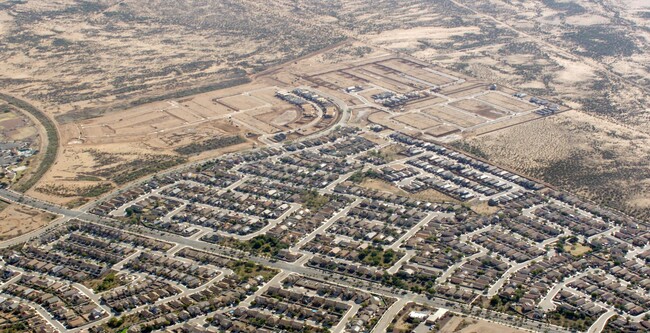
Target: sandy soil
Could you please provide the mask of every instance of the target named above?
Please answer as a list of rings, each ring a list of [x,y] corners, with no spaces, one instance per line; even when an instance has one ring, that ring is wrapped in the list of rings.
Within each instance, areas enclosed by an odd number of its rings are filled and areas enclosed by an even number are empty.
[[[394,118],[392,118],[402,123],[417,129],[422,130],[430,128],[440,124],[439,122],[424,115],[417,113],[412,114],[407,114],[398,116]]]
[[[475,151],[494,162],[543,180],[601,203],[645,217],[650,210],[647,193],[650,193],[650,184],[647,180],[650,175],[647,164],[650,159],[650,136],[626,127],[614,125],[607,121],[575,111],[569,111],[553,117],[544,118],[465,140]]]
[[[517,329],[494,323],[483,320],[479,320],[470,318],[455,317],[448,321],[446,325],[439,330],[440,333],[522,333],[527,331]]]
[[[0,221],[3,221],[0,225],[0,240],[4,240],[21,235],[44,226],[55,219],[55,215],[47,213],[15,204],[10,204],[0,212]]]

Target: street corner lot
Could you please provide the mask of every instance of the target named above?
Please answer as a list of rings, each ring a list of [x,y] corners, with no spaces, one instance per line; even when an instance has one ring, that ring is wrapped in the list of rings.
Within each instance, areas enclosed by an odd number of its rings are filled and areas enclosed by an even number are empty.
[[[15,204],[6,204],[4,201],[0,201],[0,206],[6,206],[0,212],[0,219],[3,223],[0,226],[0,240],[10,239],[37,229],[47,225],[57,217],[55,215],[31,208],[29,208]]]
[[[457,316],[454,316],[446,322],[439,331],[441,333],[472,333],[476,332],[485,333],[524,333],[526,331],[483,320],[480,320],[472,318],[465,318]]]

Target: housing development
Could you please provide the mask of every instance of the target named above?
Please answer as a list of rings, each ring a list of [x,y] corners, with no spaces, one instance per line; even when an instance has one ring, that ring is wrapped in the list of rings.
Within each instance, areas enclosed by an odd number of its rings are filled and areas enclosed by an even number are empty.
[[[41,333],[272,333],[631,333],[650,332],[650,143],[650,2],[637,0],[227,0],[56,0],[0,0],[0,333],[36,332]]]
[[[425,332],[466,325],[477,319],[503,325],[503,329],[560,332],[572,330],[637,332],[650,329],[650,231],[646,223],[598,206],[445,145],[446,139],[466,130],[485,131],[564,111],[557,104],[441,70],[413,60],[393,56],[349,66],[339,71],[307,75],[310,86],[276,88],[253,100],[285,101],[313,112],[303,127],[260,139],[262,145],[153,175],[76,210],[45,203],[6,189],[0,193],[6,199],[62,216],[48,226],[4,243],[0,295],[3,320],[7,323],[22,322],[37,332],[165,331],[170,332]],[[351,118],[355,109],[374,109],[366,126],[357,126]],[[239,141],[218,137],[208,144],[233,145]],[[245,105],[246,94],[237,96]]]

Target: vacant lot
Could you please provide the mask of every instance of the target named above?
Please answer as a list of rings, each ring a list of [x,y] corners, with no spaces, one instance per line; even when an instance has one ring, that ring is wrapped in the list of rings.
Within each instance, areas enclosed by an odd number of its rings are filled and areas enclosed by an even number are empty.
[[[517,113],[534,110],[538,107],[522,100],[520,100],[514,97],[505,95],[501,93],[494,92],[490,92],[490,93],[476,97],[478,99],[492,104],[508,110],[512,113]]]
[[[255,115],[255,118],[259,120],[268,124],[271,124],[277,127],[282,128],[287,125],[295,121],[300,117],[301,113],[295,107],[290,109],[278,109],[269,111],[265,110],[266,112]]]
[[[422,114],[412,113],[414,114],[407,114],[398,116],[394,118],[396,120],[402,123],[417,129],[422,130],[430,128],[441,124],[437,121]]]
[[[243,95],[236,95],[214,100],[218,103],[239,111],[247,110],[271,105],[266,102],[253,96]]]
[[[0,141],[36,141],[38,134],[38,129],[28,118],[14,111],[10,111],[11,107],[4,105],[0,105]]]
[[[28,208],[15,204],[10,204],[4,209],[0,211],[0,221],[3,221],[0,225],[0,240],[6,240],[30,232],[46,225],[56,218],[56,216],[52,214],[43,212],[39,210]]]
[[[438,86],[450,83],[459,79],[455,76],[443,73],[443,69],[422,68],[422,65],[406,59],[396,59],[396,58],[379,62],[378,65],[397,71],[401,72],[407,75],[429,83]]]
[[[450,105],[459,109],[472,113],[479,115],[479,116],[493,120],[504,116],[505,115],[502,111],[498,110],[493,107],[478,100],[474,99],[466,99],[451,103]]]
[[[457,126],[446,124],[442,124],[429,129],[424,133],[431,135],[435,137],[441,137],[458,132],[459,130]]]
[[[527,331],[517,329],[494,323],[483,320],[481,320],[470,318],[464,318],[456,316],[447,322],[439,331],[441,333],[522,333]]]
[[[392,184],[382,180],[378,179],[370,178],[366,178],[361,182],[360,186],[365,187],[371,189],[382,191],[390,193],[397,195],[430,202],[454,202],[458,201],[444,194],[437,191],[431,189],[412,194],[400,189]]]
[[[407,111],[410,110],[415,110],[428,108],[445,101],[445,99],[441,97],[435,96],[431,96],[426,98],[414,100],[413,102],[409,102],[407,103],[405,108]]]
[[[613,125],[606,121],[574,111],[569,111],[556,116],[536,120],[473,138],[465,139],[460,147],[488,159],[493,162],[546,181],[561,188],[595,201],[627,212],[642,218],[650,217],[650,202],[647,195],[650,191],[650,136],[624,127]]]
[[[460,111],[444,106],[436,106],[431,108],[421,111],[436,118],[441,120],[458,126],[462,128],[466,128],[487,122],[488,120],[475,114],[464,113]]]

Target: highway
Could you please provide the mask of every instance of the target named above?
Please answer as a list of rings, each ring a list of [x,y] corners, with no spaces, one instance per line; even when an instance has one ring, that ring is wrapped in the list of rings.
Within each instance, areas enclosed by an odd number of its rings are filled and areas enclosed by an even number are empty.
[[[444,308],[457,313],[468,313],[470,307],[466,304],[437,297],[428,297],[410,292],[390,288],[380,284],[310,267],[306,267],[297,263],[290,263],[252,255],[236,250],[218,246],[197,240],[185,238],[177,235],[141,227],[128,227],[128,231],[137,233],[142,235],[196,249],[207,251],[235,259],[247,259],[262,265],[274,268],[287,273],[295,273],[351,288],[367,290],[379,295],[396,299],[413,301],[435,308]],[[34,199],[7,189],[0,189],[0,196],[5,200],[44,210],[65,217],[61,221],[74,218],[121,229],[126,229],[118,221],[88,213],[64,208],[60,206]],[[569,332],[566,329],[526,319],[521,322],[521,328],[536,332],[542,330],[552,333]],[[506,324],[512,323],[512,317],[498,312],[488,311],[491,321]],[[0,247],[5,247],[18,244],[25,241],[25,239],[3,242]],[[30,237],[36,237],[49,230],[52,226],[30,233]]]

